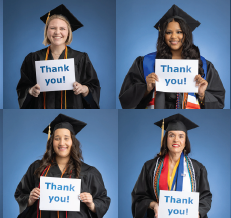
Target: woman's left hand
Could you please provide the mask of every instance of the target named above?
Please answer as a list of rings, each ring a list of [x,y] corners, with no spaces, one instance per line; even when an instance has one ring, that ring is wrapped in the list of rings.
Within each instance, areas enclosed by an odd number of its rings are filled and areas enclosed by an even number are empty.
[[[196,86],[198,86],[198,94],[200,98],[204,99],[205,91],[207,89],[208,83],[206,80],[201,77],[201,75],[196,75],[194,79],[195,82],[196,80]]]
[[[92,195],[90,193],[84,192],[79,195],[79,199],[84,203],[85,203],[90,210],[95,213],[96,212],[95,209],[95,205],[93,201]]]
[[[89,90],[87,86],[83,85],[79,84],[81,83],[75,82],[73,84],[74,89],[73,87],[73,91],[76,96],[77,95],[81,94],[84,96],[82,97],[86,97],[89,93]]]

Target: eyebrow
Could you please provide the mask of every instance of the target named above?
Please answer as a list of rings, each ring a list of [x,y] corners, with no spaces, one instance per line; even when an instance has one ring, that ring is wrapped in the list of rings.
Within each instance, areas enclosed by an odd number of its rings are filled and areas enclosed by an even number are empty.
[[[63,135],[66,137],[71,137],[68,135]],[[53,137],[57,137],[61,135],[56,135]]]

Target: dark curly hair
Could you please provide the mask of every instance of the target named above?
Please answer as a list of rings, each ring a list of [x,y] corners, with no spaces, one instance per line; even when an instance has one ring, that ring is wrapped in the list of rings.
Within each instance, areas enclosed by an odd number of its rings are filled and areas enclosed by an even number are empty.
[[[193,44],[193,39],[192,32],[190,28],[184,20],[177,18],[169,18],[162,26],[160,32],[159,30],[159,34],[156,47],[157,47],[157,53],[156,58],[159,59],[172,59],[172,54],[168,45],[166,44],[165,39],[165,34],[168,24],[173,21],[178,22],[180,26],[183,33],[183,37],[182,41],[184,39],[182,51],[182,59],[194,59],[199,60],[199,73],[202,77],[204,75],[204,71],[202,67],[203,63],[200,58],[200,52],[198,47]]]
[[[69,161],[67,165],[68,166],[66,171],[69,177],[71,174],[71,170],[76,176],[76,178],[78,178],[81,170],[81,161],[83,160],[81,146],[80,142],[76,139],[75,135],[71,132],[72,146],[71,145],[70,157]],[[34,174],[40,177],[40,176],[45,168],[51,164],[51,165],[55,165],[56,163],[56,158],[55,160],[56,154],[54,150],[53,145],[54,134],[53,133],[48,141],[47,140],[46,150],[45,154],[44,154],[42,159],[40,162],[40,167],[37,169],[36,170]]]
[[[160,152],[158,155],[157,153],[157,157],[163,157],[169,152],[169,148],[168,150],[167,144],[168,132],[166,132],[163,138],[161,147]],[[189,139],[186,133],[186,138],[184,151],[187,156],[191,151],[191,148]]]

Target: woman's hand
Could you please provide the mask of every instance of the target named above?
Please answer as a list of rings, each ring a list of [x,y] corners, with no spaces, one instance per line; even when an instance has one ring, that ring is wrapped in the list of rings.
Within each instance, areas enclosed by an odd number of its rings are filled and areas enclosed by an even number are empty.
[[[150,73],[146,78],[147,87],[147,91],[150,93],[151,90],[154,89],[155,85],[155,82],[160,80],[158,80],[158,76],[154,73]]]
[[[155,218],[158,218],[158,212],[159,204],[156,202],[154,201],[150,203],[149,208],[153,210],[154,210],[155,216]]]
[[[89,93],[89,90],[87,86],[83,85],[79,84],[81,83],[75,82],[73,84],[74,89],[73,87],[73,90],[75,95],[83,94],[82,95],[84,96],[82,97],[86,97]]]
[[[29,94],[35,97],[38,97],[40,93],[40,87],[37,83],[36,85],[29,89]]]
[[[208,83],[206,80],[201,77],[201,75],[196,75],[194,79],[195,82],[196,80],[196,86],[198,86],[198,93],[200,100],[203,100],[205,95],[205,90],[207,89]]]
[[[84,192],[79,195],[79,199],[84,203],[85,203],[90,210],[95,213],[96,212],[95,207],[95,203],[94,205],[93,199],[91,194],[86,192]]]
[[[35,201],[39,199],[40,195],[40,189],[38,188],[34,188],[30,193],[27,206],[29,206],[33,205]]]

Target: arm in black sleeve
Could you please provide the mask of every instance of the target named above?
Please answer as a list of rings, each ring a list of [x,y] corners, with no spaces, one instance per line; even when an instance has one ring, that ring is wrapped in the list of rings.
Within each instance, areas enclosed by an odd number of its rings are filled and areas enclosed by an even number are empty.
[[[147,105],[152,98],[152,92],[150,92],[145,98],[144,96],[147,89],[147,85],[144,77],[143,68],[143,57],[137,57],[126,76],[123,83],[120,91],[119,98],[121,105],[123,109],[130,109],[137,108],[139,109],[146,108]]]
[[[205,98],[204,105],[204,109],[222,109],[224,108],[225,90],[222,83],[218,73],[211,62],[207,61],[207,77],[206,79],[208,83],[208,86],[205,92]]]
[[[211,194],[209,185],[208,181],[206,168],[203,166],[200,170],[199,190],[200,195],[199,200],[199,211],[201,218],[208,217],[206,216],[211,207],[212,198],[212,194]]]

